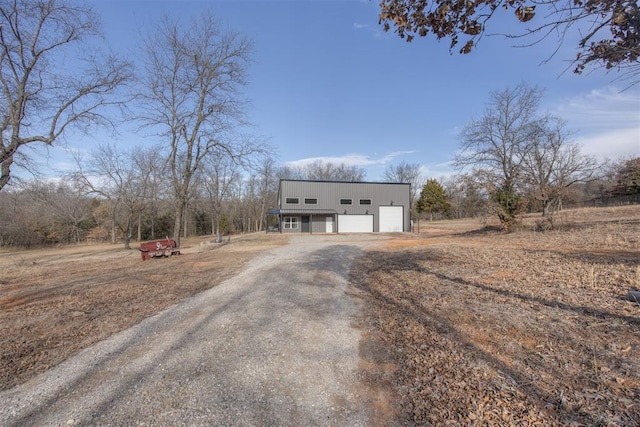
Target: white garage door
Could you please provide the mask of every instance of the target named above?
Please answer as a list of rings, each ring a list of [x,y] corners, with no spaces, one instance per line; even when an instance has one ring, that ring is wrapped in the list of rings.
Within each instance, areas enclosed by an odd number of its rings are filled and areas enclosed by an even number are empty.
[[[380,206],[379,211],[379,220],[380,218],[379,231],[382,232],[403,232],[403,206]]]
[[[355,232],[373,232],[373,215],[338,215],[338,233]]]

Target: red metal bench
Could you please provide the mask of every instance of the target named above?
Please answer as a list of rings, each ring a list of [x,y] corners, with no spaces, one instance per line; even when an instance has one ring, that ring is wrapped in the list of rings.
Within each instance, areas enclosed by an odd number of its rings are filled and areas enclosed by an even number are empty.
[[[141,252],[142,260],[146,260],[155,257],[167,257],[176,254],[180,254],[180,250],[176,246],[176,242],[172,239],[167,238],[165,239],[157,240],[146,242],[140,244],[139,251]]]

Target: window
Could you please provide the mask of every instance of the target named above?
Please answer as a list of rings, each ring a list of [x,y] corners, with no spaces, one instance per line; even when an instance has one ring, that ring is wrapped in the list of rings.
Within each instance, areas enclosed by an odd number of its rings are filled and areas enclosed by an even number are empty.
[[[285,199],[285,203],[288,204],[298,204],[299,202],[299,198],[295,197],[288,197]]]
[[[344,198],[345,199],[340,199],[340,205],[352,205],[352,199],[348,199]]]
[[[284,229],[298,229],[298,225],[299,219],[298,217],[285,217],[283,218],[284,224]]]
[[[317,205],[318,203],[318,199],[316,198],[305,198],[304,200],[304,204],[307,205]]]
[[[372,200],[370,199],[360,199],[359,202],[360,205],[370,205],[372,204]]]

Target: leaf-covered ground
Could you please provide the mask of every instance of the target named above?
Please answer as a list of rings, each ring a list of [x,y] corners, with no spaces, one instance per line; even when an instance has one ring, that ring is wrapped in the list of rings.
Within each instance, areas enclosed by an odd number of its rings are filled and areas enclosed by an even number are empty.
[[[363,325],[370,344],[379,350],[367,352],[376,369],[367,369],[368,379],[381,389],[390,388],[390,411],[398,424],[444,425],[585,425],[640,426],[640,304],[623,299],[630,289],[640,289],[640,207],[567,211],[555,219],[556,229],[540,233],[529,226],[509,235],[478,224],[463,231],[457,222],[423,223],[420,235],[400,237],[383,250],[373,250],[361,259],[351,275],[366,301]]]

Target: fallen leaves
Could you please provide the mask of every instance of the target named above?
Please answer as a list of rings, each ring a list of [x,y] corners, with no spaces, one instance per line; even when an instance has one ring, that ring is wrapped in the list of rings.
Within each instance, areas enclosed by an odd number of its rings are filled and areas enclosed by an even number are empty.
[[[394,250],[370,251],[352,271],[352,279],[367,295],[365,322],[368,332],[394,350],[389,356],[398,369],[380,380],[380,386],[393,388],[398,419],[401,424],[445,425],[640,425],[640,333],[640,306],[622,298],[630,287],[639,286],[637,273],[640,254],[640,207],[589,221],[586,217],[564,218],[563,228],[545,233],[534,233],[524,230],[508,235],[497,233],[475,233],[452,235],[447,239],[440,235],[436,244],[423,236],[424,245],[413,244]]]

